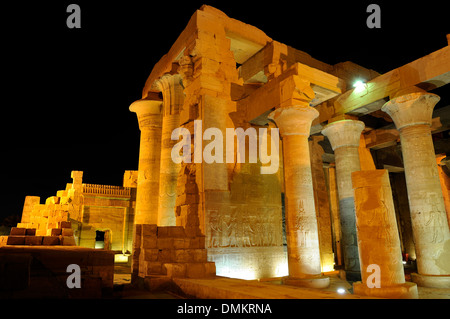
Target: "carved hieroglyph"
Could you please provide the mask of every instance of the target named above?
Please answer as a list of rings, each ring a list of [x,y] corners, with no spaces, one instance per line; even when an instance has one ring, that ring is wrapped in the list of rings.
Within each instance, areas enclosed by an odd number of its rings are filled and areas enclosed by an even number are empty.
[[[392,118],[400,134],[405,172],[412,222],[413,232],[417,258],[418,276],[411,277],[420,285],[427,285],[436,286],[435,279],[430,276],[426,277],[419,275],[441,275],[441,282],[446,281],[445,286],[450,286],[450,233],[446,218],[445,207],[440,184],[430,128],[433,108],[440,98],[436,95],[424,92],[409,92],[392,99],[383,106],[382,110],[388,113]]]
[[[176,222],[175,211],[175,206],[177,191],[177,179],[180,168],[180,164],[175,163],[172,159],[171,154],[173,146],[178,142],[171,139],[171,135],[174,130],[179,127],[180,121],[180,110],[184,100],[183,87],[181,83],[181,77],[178,75],[172,75],[166,74],[157,81],[157,87],[161,90],[163,97],[163,107],[162,112],[163,114],[161,140],[161,147],[159,193],[158,210],[158,217],[157,222],[158,226],[175,226]]]
[[[353,172],[352,176],[356,211],[356,221],[358,236],[358,243],[360,255],[362,281],[353,284],[355,294],[365,295],[388,298],[418,298],[417,284],[410,282],[406,283],[403,267],[401,251],[393,200],[389,180],[388,170],[368,170]],[[373,283],[371,271],[366,271],[372,264],[379,268],[379,283]],[[377,284],[378,288],[371,285]]]
[[[283,149],[286,207],[286,230],[288,254],[289,277],[293,279],[308,279],[321,274],[321,269],[319,245],[318,231],[314,199],[308,139],[312,122],[319,114],[317,110],[309,106],[297,105],[295,106],[278,108],[268,116],[278,125],[283,141]],[[317,287],[313,283],[309,282],[306,286]],[[327,286],[330,282],[325,280],[322,286]],[[298,281],[297,284],[303,285],[306,281]]]

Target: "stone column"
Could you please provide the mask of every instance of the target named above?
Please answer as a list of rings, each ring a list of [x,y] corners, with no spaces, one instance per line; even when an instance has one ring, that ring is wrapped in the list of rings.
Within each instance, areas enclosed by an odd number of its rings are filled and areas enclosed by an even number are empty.
[[[319,115],[318,111],[308,106],[296,105],[278,108],[269,115],[269,119],[273,120],[278,125],[283,141],[284,178],[285,184],[286,229],[288,256],[289,277],[284,280],[286,284],[318,288],[326,288],[329,284],[329,278],[321,275],[321,264],[319,247],[318,228],[315,208],[308,138],[312,121]]]
[[[445,166],[445,164],[441,164],[441,161],[446,157],[445,153],[444,155],[440,155],[436,157],[436,160],[440,182],[443,195],[444,203],[446,210],[447,216],[447,220],[450,227],[450,178],[445,172],[441,166]]]
[[[418,274],[412,274],[412,280],[420,286],[435,287],[445,287],[450,288],[450,232],[446,217],[445,207],[439,179],[433,143],[430,130],[433,108],[440,98],[436,95],[423,91],[417,92],[401,91],[382,107],[383,111],[388,113],[393,119],[400,136],[410,209],[417,260]]]
[[[322,130],[322,134],[328,137],[335,154],[337,184],[338,188],[340,218],[342,237],[341,245],[343,252],[346,279],[352,281],[361,280],[361,273],[357,242],[357,234],[355,220],[355,210],[351,176],[352,172],[360,171],[359,146],[361,133],[364,128],[364,122],[353,120],[341,120],[329,124]]]
[[[180,75],[170,75],[168,74],[161,77],[156,84],[161,91],[163,96],[163,118],[162,123],[161,148],[160,174],[159,189],[158,212],[157,226],[176,226],[175,204],[177,193],[177,179],[181,165],[174,162],[171,157],[171,153],[173,146],[179,141],[175,140],[171,140],[171,135],[174,130],[180,126],[180,108],[182,107],[184,99],[183,88]]]
[[[138,172],[135,217],[134,224],[156,224],[157,220],[158,208],[160,169],[161,141],[161,113],[162,101],[138,100],[130,105],[130,111],[135,112],[138,118],[139,126],[141,132],[140,143]]]
[[[388,170],[368,170],[352,172],[352,178],[356,211],[356,222],[358,233],[358,243],[362,273],[362,281],[353,283],[354,294],[376,297],[391,298],[418,298],[417,284],[409,282],[405,282],[405,278],[402,261],[402,257],[394,206],[389,179]]]

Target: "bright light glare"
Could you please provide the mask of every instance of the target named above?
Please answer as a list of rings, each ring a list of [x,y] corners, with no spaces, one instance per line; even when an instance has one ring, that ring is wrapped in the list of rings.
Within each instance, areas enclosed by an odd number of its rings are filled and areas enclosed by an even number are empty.
[[[337,291],[339,294],[343,294],[347,291],[343,288],[338,288]]]
[[[357,80],[353,85],[354,89],[355,87],[354,91],[357,93],[362,92],[365,88],[366,90],[366,83],[365,83],[361,80]]]

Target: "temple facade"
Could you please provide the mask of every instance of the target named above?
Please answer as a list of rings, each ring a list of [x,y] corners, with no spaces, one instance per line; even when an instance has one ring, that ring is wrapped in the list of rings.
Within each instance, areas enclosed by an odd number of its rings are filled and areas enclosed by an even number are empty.
[[[203,237],[208,261],[214,262],[217,275],[249,279],[285,276],[285,283],[318,288],[327,286],[329,282],[324,273],[339,268],[347,280],[365,280],[368,265],[391,263],[400,267],[386,266],[384,280],[406,294],[414,295],[414,285],[405,286],[402,264],[411,260],[417,263],[417,272],[411,278],[419,285],[448,287],[450,283],[450,244],[448,200],[449,171],[445,153],[449,151],[445,143],[433,144],[434,133],[448,131],[449,125],[448,107],[437,107],[440,97],[428,91],[448,83],[449,46],[385,74],[348,62],[331,65],[313,58],[306,53],[273,40],[259,29],[231,18],[215,8],[204,6],[193,15],[171,48],[154,67],[145,84],[141,99],[131,104],[130,110],[136,113],[141,133],[135,219],[136,227],[152,224],[162,227],[183,227],[186,237]],[[269,140],[271,156],[270,163],[259,153],[252,157],[252,137],[260,147]],[[134,272],[143,267],[141,254],[148,248],[140,242],[134,249]],[[276,143],[273,135],[251,135],[262,128],[277,128]],[[262,168],[275,163],[279,169],[265,175]],[[382,250],[391,247],[388,262]],[[356,79],[363,80],[353,88]]]
[[[71,229],[70,235],[73,239],[72,245],[84,247],[110,250],[116,253],[116,261],[123,262],[128,262],[132,249],[137,171],[125,171],[124,175],[123,186],[118,186],[83,183],[83,171],[71,171],[72,183],[68,183],[65,190],[58,190],[56,195],[48,198],[42,204],[39,196],[26,196],[24,204],[21,221],[16,228],[33,230],[33,234],[36,236],[34,245],[47,245],[45,237],[56,234],[62,222],[68,224]],[[59,241],[53,241],[51,245],[58,245]]]
[[[447,156],[449,151],[450,106],[439,104],[440,97],[431,91],[450,83],[450,45],[384,74],[347,61],[332,65],[316,59],[304,52],[276,41],[257,28],[229,17],[219,10],[205,5],[195,12],[170,49],[153,68],[144,86],[141,99],[130,104],[129,111],[136,113],[141,134],[138,171],[126,171],[123,187],[82,184],[82,172],[73,172],[73,184],[45,204],[60,209],[59,218],[72,221],[76,243],[81,246],[95,248],[99,231],[103,233],[104,248],[131,255],[133,280],[145,280],[150,285],[157,285],[165,278],[185,277],[200,278],[217,275],[245,279],[283,278],[283,284],[325,289],[330,283],[327,272],[339,270],[341,277],[354,283],[354,292],[366,296],[417,298],[417,286],[450,288],[450,162]],[[37,222],[36,211],[44,207],[27,198],[21,223]],[[367,284],[372,271],[379,271],[382,288],[373,290]],[[409,282],[405,282],[404,263],[417,267]]]

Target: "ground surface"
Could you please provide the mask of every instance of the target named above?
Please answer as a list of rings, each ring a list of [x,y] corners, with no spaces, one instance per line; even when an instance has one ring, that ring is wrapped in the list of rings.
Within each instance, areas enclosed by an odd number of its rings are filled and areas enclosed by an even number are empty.
[[[217,294],[217,298],[226,298],[234,293],[238,296],[250,298],[266,298],[270,299],[287,298],[332,298],[359,299],[360,297],[352,294],[352,286],[350,282],[343,280],[338,276],[338,272],[327,273],[330,278],[330,286],[325,289],[319,290],[282,285],[280,280],[262,281],[255,281],[241,280],[222,277],[218,277],[214,279],[203,280],[197,279],[188,279],[178,280],[179,283],[188,287],[201,287],[202,290],[208,289]],[[131,285],[131,276],[129,267],[121,265],[116,265],[114,279],[114,297],[124,299],[171,299],[182,298],[181,296],[168,292],[150,292],[144,289],[137,289]],[[442,289],[418,287],[419,299],[450,299],[450,289]],[[338,288],[343,288],[345,292],[342,294],[337,293]],[[408,271],[406,278],[409,279]]]

